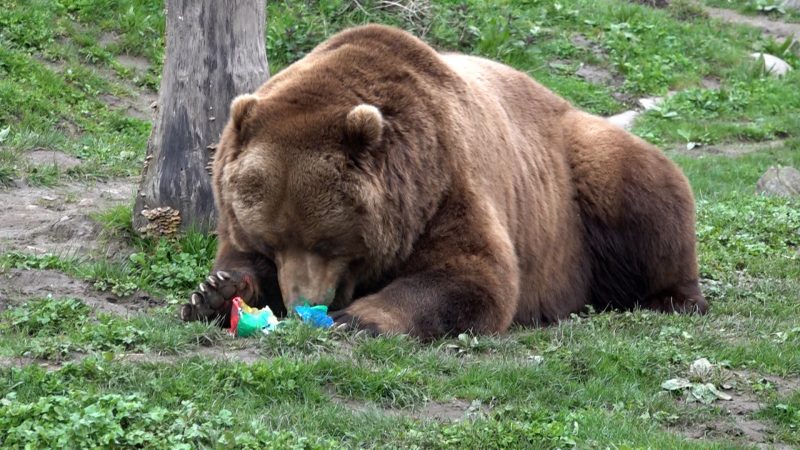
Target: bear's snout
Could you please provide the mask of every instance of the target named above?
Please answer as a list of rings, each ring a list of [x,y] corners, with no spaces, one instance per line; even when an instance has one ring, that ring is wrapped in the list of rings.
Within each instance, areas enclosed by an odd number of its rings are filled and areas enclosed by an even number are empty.
[[[337,286],[347,264],[334,260],[329,260],[312,252],[300,250],[288,250],[276,254],[275,260],[278,271],[278,280],[284,304],[288,311],[293,311],[294,307],[307,303],[313,305],[330,305],[335,296]]]

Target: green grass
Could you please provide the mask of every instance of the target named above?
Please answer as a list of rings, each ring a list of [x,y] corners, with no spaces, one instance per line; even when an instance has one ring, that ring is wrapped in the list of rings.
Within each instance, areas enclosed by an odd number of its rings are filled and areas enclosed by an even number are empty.
[[[773,440],[800,446],[798,394],[780,394],[763,376],[789,384],[800,375],[800,200],[756,197],[753,186],[764,171],[774,165],[800,166],[798,71],[782,79],[769,78],[746,56],[753,51],[769,51],[800,67],[796,46],[764,39],[754,30],[712,22],[685,1],[660,11],[618,0],[508,1],[467,1],[399,2],[320,0],[268,2],[267,52],[273,74],[305,54],[327,36],[350,25],[376,21],[397,25],[421,35],[438,48],[492,57],[519,68],[584,109],[604,116],[622,111],[633,98],[682,90],[638,121],[634,132],[669,149],[692,142],[707,146],[785,139],[783,145],[735,157],[667,152],[686,172],[697,196],[699,253],[705,293],[713,303],[709,316],[658,315],[647,311],[587,313],[545,329],[516,329],[505,336],[461,336],[424,345],[405,337],[371,338],[295,325],[255,339],[233,339],[212,325],[179,323],[175,310],[210,269],[216,245],[213,237],[191,232],[173,239],[141,239],[131,230],[131,208],[127,204],[94,216],[109,243],[123,243],[128,250],[114,260],[90,254],[76,258],[18,252],[0,253],[0,278],[9,270],[58,270],[123,299],[142,289],[162,302],[126,316],[109,315],[78,298],[14,299],[0,315],[0,447],[59,447],[430,448],[743,448],[755,443],[722,430],[702,441],[687,440],[684,430],[730,420],[723,404],[691,406],[660,387],[666,379],[685,376],[692,361],[706,357],[716,366],[715,385],[744,370],[753,377],[730,391],[737,398],[759,399],[764,406],[746,418],[763,422]],[[137,92],[157,87],[164,44],[163,2],[156,0],[0,0],[0,189],[18,183],[56,185],[64,180],[137,175],[150,126],[105,103],[103,97],[134,98]],[[24,153],[37,148],[57,149],[81,158],[82,165],[68,171],[29,165]],[[611,85],[592,85],[574,74],[583,63],[609,71]],[[147,70],[133,70],[119,62],[127,56],[149,61]],[[701,88],[703,79],[719,80],[719,89]],[[757,2],[722,2],[744,10]]]
[[[635,96],[664,94],[670,90],[697,87],[705,77],[723,81],[720,90],[695,89],[669,102],[661,113],[649,113],[636,132],[658,143],[671,143],[689,139],[712,143],[739,139],[764,140],[779,136],[796,136],[800,127],[795,116],[784,112],[800,109],[796,74],[779,81],[765,79],[746,56],[749,52],[781,49],[781,43],[772,42],[752,30],[706,20],[683,1],[662,11],[617,0],[567,0],[559,2],[521,1],[437,1],[422,9],[425,2],[410,2],[406,9],[378,1],[325,0],[317,2],[268,2],[267,52],[273,73],[301,57],[325,37],[347,26],[376,21],[400,26],[421,35],[438,48],[488,56],[524,70],[555,91],[591,112],[608,115],[622,111]],[[34,183],[54,184],[64,177],[99,177],[138,174],[150,125],[102,102],[107,97],[131,98],[130,84],[155,89],[162,65],[165,21],[162,2],[155,0],[129,0],[115,3],[107,0],[37,0],[32,4],[18,0],[1,0],[0,19],[0,129],[10,129],[0,148],[0,184],[7,186],[14,177],[30,178]],[[85,164],[67,173],[52,173],[42,177],[22,162],[25,151],[41,147],[61,150],[81,158]],[[608,71],[612,85],[591,84],[575,74],[584,62]],[[141,57],[150,64],[145,72],[133,70],[120,63],[122,57]],[[798,67],[797,46],[777,53]],[[746,120],[757,115],[757,123]]]
[[[0,129],[8,127],[9,133],[0,143],[0,174],[8,173],[7,177],[20,176],[35,184],[54,184],[63,174],[79,178],[133,175],[138,173],[150,125],[111,107],[102,101],[103,96],[127,97],[132,94],[119,77],[112,77],[96,70],[102,67],[114,68],[113,53],[100,57],[90,50],[97,45],[85,37],[88,26],[75,21],[83,18],[80,12],[88,8],[104,13],[105,21],[117,23],[117,32],[130,36],[139,36],[138,45],[117,49],[116,54],[141,52],[160,62],[163,30],[132,20],[125,21],[126,15],[134,14],[142,21],[164,23],[152,1],[147,8],[126,7],[121,11],[119,2],[58,2],[37,0],[32,3],[4,0],[0,4],[0,105]],[[29,167],[22,157],[24,152],[37,148],[55,149],[78,157],[86,162],[79,168],[64,174],[49,172],[43,175],[40,168]],[[159,47],[158,53],[151,51],[154,45]]]

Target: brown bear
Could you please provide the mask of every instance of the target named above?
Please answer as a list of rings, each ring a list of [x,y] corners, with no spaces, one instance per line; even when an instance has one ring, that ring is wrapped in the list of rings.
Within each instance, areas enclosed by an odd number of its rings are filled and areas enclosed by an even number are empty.
[[[457,54],[441,54],[407,32],[384,26],[370,25],[342,31],[269,80],[256,93],[235,98],[213,167],[213,185],[218,214],[218,252],[212,273],[181,311],[184,320],[216,319],[225,324],[231,296],[239,295],[251,306],[269,306],[281,315],[303,301],[330,305],[335,320],[377,333],[406,333],[426,340],[458,332],[503,333],[514,323],[535,326],[553,323],[591,304],[595,309],[644,307],[662,311],[706,311],[708,305],[698,286],[693,194],[683,173],[655,147],[598,117],[582,112],[523,73],[490,60]]]

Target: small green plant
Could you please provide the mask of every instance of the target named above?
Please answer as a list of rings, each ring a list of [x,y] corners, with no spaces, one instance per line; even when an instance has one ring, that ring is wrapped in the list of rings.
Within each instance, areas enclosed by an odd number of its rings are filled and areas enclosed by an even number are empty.
[[[133,205],[127,204],[121,204],[96,214],[91,217],[102,225],[105,235],[109,238],[116,238],[128,241],[136,242],[137,235],[133,228],[132,223]]]
[[[800,428],[800,396],[796,393],[788,398],[776,402],[769,407],[761,411],[760,415],[772,418],[782,424],[796,430]]]
[[[198,244],[197,238],[187,236],[178,241],[172,241],[165,239],[160,239],[150,253],[138,252],[129,256],[134,271],[139,273],[154,285],[160,288],[173,291],[178,290],[183,291],[191,289],[208,274],[213,256],[214,242],[206,239],[205,244],[186,252],[183,247]]]
[[[444,348],[454,351],[458,354],[477,353],[482,353],[492,348],[492,347],[488,339],[479,339],[479,337],[466,333],[460,333],[456,339],[444,344]]]
[[[331,336],[331,331],[306,324],[298,320],[294,320],[281,324],[278,328],[262,339],[261,347],[263,352],[270,355],[283,355],[297,353],[303,353],[310,354],[327,351],[335,345],[335,336]]]
[[[777,2],[769,0],[756,0],[752,6],[756,11],[767,14],[774,14],[785,15],[786,11],[783,7],[782,2]]]
[[[87,323],[80,330],[80,340],[92,348],[98,351],[144,349],[142,345],[145,341],[146,337],[145,332],[137,328],[127,321],[116,317],[105,315],[98,316],[97,323]]]
[[[56,184],[61,174],[60,168],[56,165],[42,165],[44,166],[33,167],[26,171],[26,182],[34,186],[52,186]]]
[[[422,447],[471,448],[503,449],[508,448],[571,448],[577,445],[572,436],[576,430],[569,424],[577,417],[556,417],[543,412],[530,409],[504,408],[487,418],[482,418],[472,421],[465,421],[446,425],[428,434],[414,433]]]
[[[25,304],[14,307],[4,313],[4,318],[13,329],[32,336],[49,335],[55,335],[77,327],[86,320],[89,314],[89,309],[82,301],[72,298],[57,299],[51,298],[31,299]]]
[[[7,269],[11,268],[20,269],[49,269],[64,270],[74,264],[74,261],[69,259],[63,259],[56,255],[50,254],[29,254],[15,251],[6,253],[0,254],[0,269]]]
[[[338,448],[334,442],[295,436],[290,432],[272,432],[258,429],[257,423],[234,423],[233,414],[225,408],[211,413],[189,401],[183,402],[171,409],[156,405],[140,394],[121,395],[117,394],[89,393],[77,390],[57,395],[46,396],[32,402],[20,401],[14,393],[7,394],[0,402],[0,446],[11,448],[19,447],[44,448],[62,447],[69,448],[185,448],[220,446],[233,446],[247,448]]]
[[[9,187],[14,185],[14,179],[17,175],[17,172],[14,167],[11,167],[3,165],[0,168],[0,187]]]
[[[669,7],[668,7],[670,14],[680,20],[691,20],[704,19],[708,17],[708,14],[702,6],[690,0],[673,0],[669,2]]]
[[[725,279],[724,275],[736,270],[745,270],[749,273],[756,274],[779,270],[797,274],[798,267],[796,263],[800,258],[797,248],[800,243],[800,210],[793,202],[778,198],[764,197],[753,197],[710,202],[702,199],[698,200],[698,221],[697,232],[701,255],[701,266],[713,279]],[[779,255],[778,266],[764,265],[764,258],[768,255]]]
[[[82,352],[88,349],[78,344],[67,339],[62,335],[56,336],[38,336],[32,339],[22,352],[22,356],[48,360],[59,360],[66,359],[76,352]]]

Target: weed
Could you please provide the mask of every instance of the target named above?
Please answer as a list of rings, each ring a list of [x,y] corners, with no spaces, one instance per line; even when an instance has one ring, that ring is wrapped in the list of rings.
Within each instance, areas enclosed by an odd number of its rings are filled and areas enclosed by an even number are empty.
[[[20,252],[9,252],[0,255],[0,270],[5,270],[10,268],[21,269],[49,269],[64,270],[72,265],[73,260],[63,258],[53,254],[28,254]]]
[[[86,324],[80,331],[80,339],[93,349],[98,351],[119,350],[147,350],[140,345],[145,341],[145,333],[125,320],[106,315],[101,315],[96,323]]]
[[[10,310],[4,314],[4,318],[13,329],[28,335],[34,336],[59,334],[66,330],[76,327],[85,320],[88,314],[88,309],[84,303],[77,299],[71,298],[62,299],[45,298],[29,300],[25,305]]]
[[[335,339],[329,332],[324,329],[314,327],[298,321],[293,321],[283,324],[274,331],[262,339],[261,346],[265,354],[270,355],[311,354],[327,351],[336,344]]]
[[[700,199],[698,203],[698,225],[697,232],[704,276],[716,279],[726,279],[727,275],[735,271],[741,271],[753,275],[767,275],[796,277],[800,276],[798,260],[800,259],[797,249],[800,244],[800,210],[793,202],[769,197],[753,197],[746,200],[741,198],[710,202]]]
[[[260,430],[252,423],[235,423],[231,411],[224,409],[212,414],[190,402],[182,402],[178,408],[170,409],[152,405],[147,399],[138,394],[124,395],[70,391],[60,395],[50,395],[29,403],[21,402],[11,393],[0,401],[0,445],[7,447],[22,446],[40,448],[59,446],[76,447],[155,448],[159,447],[182,448],[235,445],[250,448],[336,448],[333,442],[298,437],[288,432],[271,432]]]
[[[800,444],[800,395],[797,391],[784,398],[780,398],[771,402],[771,404],[757,413],[760,418],[771,420],[778,424],[778,429],[776,434],[785,442],[796,445]]]
[[[175,241],[161,239],[147,252],[138,252],[130,255],[131,269],[141,277],[158,288],[173,291],[177,290],[183,292],[195,288],[198,280],[203,279],[207,274],[214,256],[215,241],[202,236],[198,233],[190,233]]]

